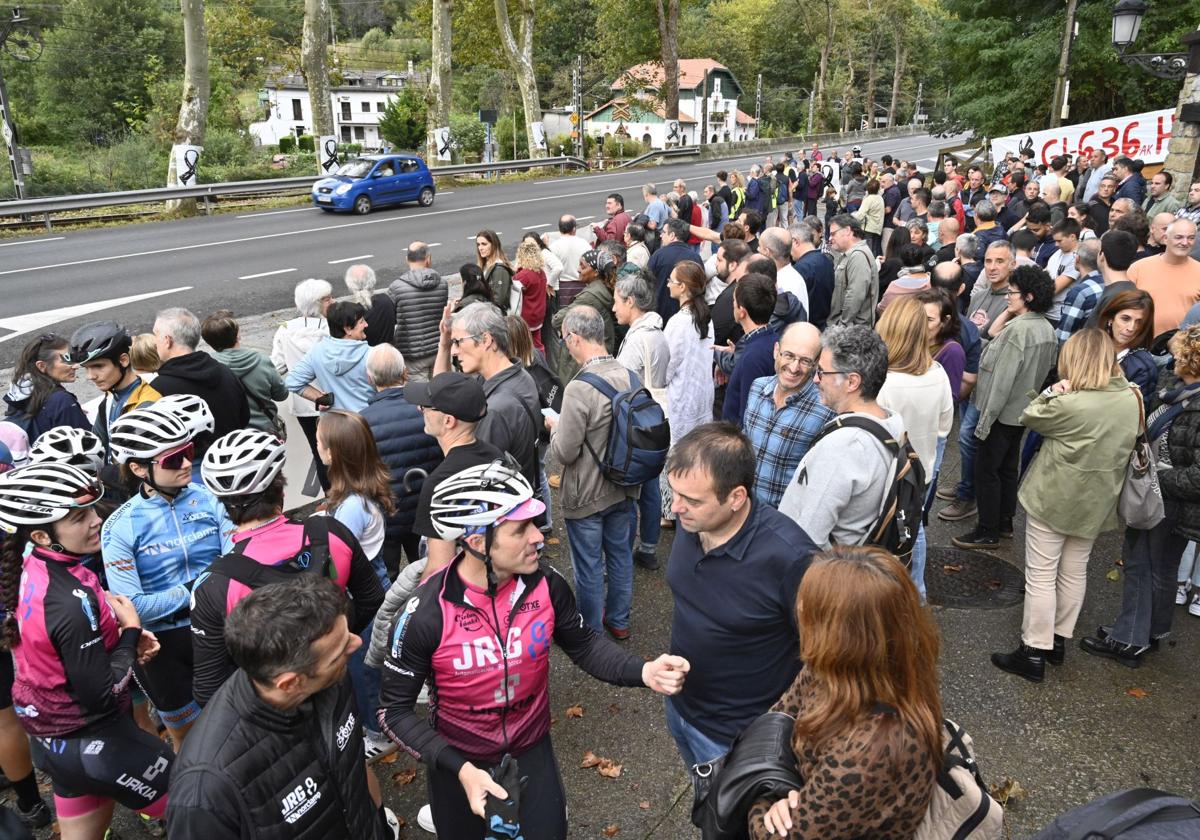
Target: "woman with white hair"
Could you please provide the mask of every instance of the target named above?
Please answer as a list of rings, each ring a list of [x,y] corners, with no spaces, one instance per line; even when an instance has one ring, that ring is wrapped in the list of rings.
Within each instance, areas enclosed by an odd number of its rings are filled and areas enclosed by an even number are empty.
[[[298,283],[293,300],[300,315],[282,324],[274,335],[271,359],[280,375],[285,377],[291,367],[299,363],[313,346],[330,335],[324,313],[332,301],[332,287],[326,280],[311,278]],[[308,442],[316,468],[317,476],[322,489],[327,491],[330,485],[326,470],[318,455],[316,431],[319,413],[313,402],[293,393],[290,398],[290,406]]]
[[[356,264],[347,269],[344,279],[353,301],[360,304],[367,310],[365,318],[367,322],[366,339],[369,346],[393,341],[396,324],[396,315],[395,304],[386,292],[375,293],[376,275],[370,266],[363,264]]]

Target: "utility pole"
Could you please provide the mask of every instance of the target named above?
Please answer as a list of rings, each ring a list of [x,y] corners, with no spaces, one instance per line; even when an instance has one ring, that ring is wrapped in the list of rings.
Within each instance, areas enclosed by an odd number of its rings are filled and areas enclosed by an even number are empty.
[[[810,136],[813,132],[814,109],[815,99],[815,90],[816,80],[814,76],[814,84],[810,91],[809,95],[807,123],[807,129],[806,133]]]
[[[1059,63],[1057,71],[1049,124],[1051,128],[1061,126],[1068,113],[1069,75],[1072,45],[1077,33],[1077,25],[1075,19],[1078,0],[1067,0],[1066,22],[1064,29]]]
[[[762,74],[758,74],[757,78],[756,91],[755,122],[755,130],[756,136],[760,136],[761,126],[762,83]]]
[[[35,61],[40,57],[44,44],[38,31],[31,27],[27,30],[28,18],[24,17],[20,7],[15,7],[7,24],[0,28],[0,50],[21,61]],[[18,144],[18,137],[4,81],[2,64],[0,64],[0,132],[3,136],[8,155],[16,200],[25,198],[23,165]]]
[[[17,151],[17,137],[12,119],[4,81],[2,65],[0,67],[0,131],[3,135],[6,145],[13,180],[16,199],[21,200],[25,197],[23,177]]]
[[[585,129],[583,117],[583,95],[582,91],[583,59],[582,54],[577,54],[572,78],[573,90],[573,110],[575,118],[575,155],[581,158],[585,156],[586,149],[584,133]]]
[[[703,95],[701,115],[700,132],[700,144],[703,145],[707,144],[708,130],[708,116],[709,112],[708,99],[708,81],[709,75],[707,70],[704,75],[702,91]]]
[[[915,106],[912,120],[912,124],[917,125],[922,106],[923,88],[923,80],[918,82],[918,89],[915,102]]]

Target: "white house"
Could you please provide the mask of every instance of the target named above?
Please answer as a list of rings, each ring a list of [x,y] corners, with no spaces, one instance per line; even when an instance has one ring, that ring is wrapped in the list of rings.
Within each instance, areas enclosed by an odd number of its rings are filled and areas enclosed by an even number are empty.
[[[755,139],[756,135],[756,119],[737,108],[743,90],[729,69],[712,59],[680,59],[678,63],[679,75],[679,114],[678,127],[667,120],[659,98],[665,73],[660,62],[648,62],[629,68],[611,85],[613,99],[585,116],[585,129],[589,135],[603,138],[606,145],[623,137],[635,139],[654,148]],[[707,115],[703,107],[707,99]]]
[[[409,71],[379,70],[341,71],[341,84],[330,88],[335,134],[341,142],[362,144],[366,149],[376,149],[383,145],[378,129],[378,124],[389,102],[400,90],[413,83],[424,82],[413,70],[410,62]],[[267,87],[259,92],[259,104],[264,108],[264,119],[251,124],[249,130],[257,143],[264,145],[276,145],[282,136],[315,135],[311,103],[304,78],[298,74],[289,74],[270,81]]]

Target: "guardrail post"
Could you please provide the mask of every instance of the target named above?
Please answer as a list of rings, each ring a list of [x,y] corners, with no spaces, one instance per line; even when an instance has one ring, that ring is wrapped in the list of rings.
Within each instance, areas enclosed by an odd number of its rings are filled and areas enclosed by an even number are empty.
[[[44,215],[45,226],[47,232],[51,232],[52,230],[51,216],[48,210]]]
[[[207,216],[211,216],[212,211],[211,209],[210,196],[206,194],[204,197],[205,215]]]

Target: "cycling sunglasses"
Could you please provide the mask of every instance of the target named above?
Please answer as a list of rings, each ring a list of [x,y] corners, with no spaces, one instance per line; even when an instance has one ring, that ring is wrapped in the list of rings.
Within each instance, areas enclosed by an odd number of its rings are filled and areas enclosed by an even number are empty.
[[[175,470],[182,469],[185,463],[193,463],[195,452],[194,442],[189,442],[178,449],[161,455],[155,459],[151,459],[151,463],[157,464],[164,469],[171,470]]]

